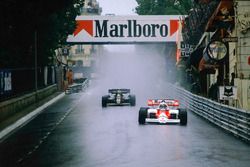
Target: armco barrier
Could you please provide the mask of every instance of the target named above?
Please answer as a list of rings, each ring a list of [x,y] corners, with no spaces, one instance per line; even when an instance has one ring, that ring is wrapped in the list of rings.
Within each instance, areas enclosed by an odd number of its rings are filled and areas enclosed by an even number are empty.
[[[193,112],[206,119],[212,123],[220,127],[238,137],[242,139],[248,143],[250,143],[250,112],[248,111],[236,108],[216,102],[206,98],[193,94],[190,92],[179,87],[174,86],[175,91],[177,92],[177,96],[184,105],[187,106],[188,110]]]
[[[66,89],[65,94],[78,93],[76,92],[84,91],[89,84],[89,80],[86,78],[84,78],[83,82],[78,82],[74,83],[71,85]]]

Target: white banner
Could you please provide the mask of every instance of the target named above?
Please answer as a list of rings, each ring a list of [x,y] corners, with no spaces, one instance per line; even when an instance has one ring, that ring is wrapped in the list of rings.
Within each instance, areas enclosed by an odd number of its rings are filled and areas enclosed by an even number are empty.
[[[139,15],[123,16],[100,16],[78,16],[76,19],[77,27],[73,35],[69,35],[67,41],[69,43],[125,43],[148,42],[175,42],[177,38],[179,26],[179,20],[182,16],[174,15],[161,15],[143,16]]]

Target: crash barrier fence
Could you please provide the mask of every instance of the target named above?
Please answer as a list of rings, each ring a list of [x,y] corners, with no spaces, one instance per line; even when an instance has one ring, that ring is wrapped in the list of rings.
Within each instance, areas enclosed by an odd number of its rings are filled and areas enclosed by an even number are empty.
[[[182,103],[186,106],[188,110],[193,112],[206,119],[212,123],[216,125],[238,137],[242,139],[248,143],[250,143],[250,112],[248,111],[236,108],[217,102],[211,100],[197,95],[193,94],[190,92],[179,87],[174,87],[175,91],[176,90],[178,98],[179,98]]]
[[[34,67],[32,68],[25,68],[5,69],[1,69],[0,67],[0,102],[8,100],[34,91],[37,89],[41,89],[54,84],[56,83],[56,67],[52,66],[46,66],[42,67],[37,67],[37,73],[35,73],[35,71]],[[37,76],[34,75],[37,74]]]
[[[79,79],[73,81],[75,82],[71,85],[69,85],[65,92],[65,94],[77,93],[78,92],[83,91],[87,88],[89,84],[89,80],[86,78],[83,78]]]

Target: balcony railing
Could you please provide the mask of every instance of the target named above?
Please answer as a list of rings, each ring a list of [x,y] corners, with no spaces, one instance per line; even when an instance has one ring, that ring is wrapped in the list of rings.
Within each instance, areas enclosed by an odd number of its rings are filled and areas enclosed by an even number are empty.
[[[96,7],[90,7],[86,8],[82,8],[80,12],[83,14],[84,13],[96,14],[100,14],[102,10],[102,8]]]

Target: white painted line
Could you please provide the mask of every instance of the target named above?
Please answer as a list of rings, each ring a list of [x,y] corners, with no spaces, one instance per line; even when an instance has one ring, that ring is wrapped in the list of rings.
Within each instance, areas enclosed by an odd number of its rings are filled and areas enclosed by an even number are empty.
[[[64,92],[62,93],[56,97],[49,101],[43,105],[39,107],[30,113],[16,121],[16,122],[6,128],[0,132],[0,141],[7,135],[9,134],[17,128],[20,127],[26,123],[31,120],[36,116],[42,112],[45,108],[49,106],[63,97],[64,97],[65,93]]]

